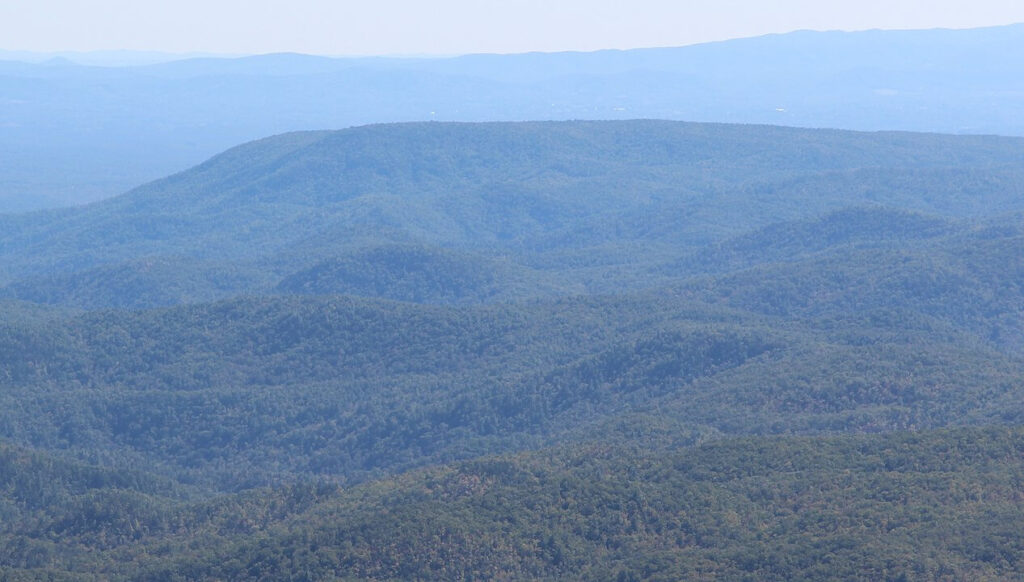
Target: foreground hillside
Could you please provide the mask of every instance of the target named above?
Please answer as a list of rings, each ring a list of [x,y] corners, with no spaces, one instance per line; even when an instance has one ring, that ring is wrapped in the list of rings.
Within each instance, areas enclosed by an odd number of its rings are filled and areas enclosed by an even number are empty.
[[[408,124],[282,135],[239,146],[191,170],[84,208],[0,217],[0,577],[11,579],[689,579],[1010,579],[1023,575],[1014,523],[1019,519],[1020,426],[1024,416],[1024,140],[633,121],[502,124]]]
[[[1018,526],[1024,512],[1019,486],[1024,475],[1024,437],[1019,429],[972,429],[862,437],[740,439],[679,450],[654,441],[639,449],[624,436],[598,445],[558,448],[535,454],[488,458],[417,472],[346,490],[327,485],[304,485],[198,502],[179,502],[151,493],[130,493],[100,481],[68,495],[44,479],[43,492],[57,499],[40,507],[15,492],[5,498],[19,503],[13,515],[32,512],[34,519],[17,521],[0,533],[3,574],[9,580],[383,580],[404,579],[615,580],[746,579],[769,580],[1006,580],[1024,573],[1024,540]],[[47,470],[70,490],[83,486],[80,477],[61,465]]]

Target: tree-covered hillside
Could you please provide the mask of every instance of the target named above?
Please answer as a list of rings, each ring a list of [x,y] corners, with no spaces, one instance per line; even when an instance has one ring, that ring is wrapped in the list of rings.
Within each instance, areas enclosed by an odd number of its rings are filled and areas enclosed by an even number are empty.
[[[1024,420],[1024,143],[1019,139],[634,121],[501,124],[408,124],[282,135],[239,146],[195,168],[91,206],[0,218],[0,578],[16,580],[635,579],[1010,579],[1024,575],[1014,523],[1019,519],[1019,427]]]
[[[876,237],[869,245],[853,234],[855,213],[833,243],[809,245],[785,261],[772,260],[807,232],[820,233],[838,220],[836,215],[784,229],[795,236],[744,254],[747,243],[776,232],[769,229],[720,245],[753,266],[628,293],[495,304],[438,306],[331,295],[279,295],[133,311],[47,312],[12,302],[0,339],[6,403],[0,422],[3,436],[29,446],[68,450],[80,456],[128,466],[149,463],[167,475],[217,489],[234,489],[301,475],[332,475],[347,481],[423,464],[556,442],[595,438],[610,419],[624,414],[669,415],[673,421],[706,435],[888,430],[1007,421],[1024,413],[1018,394],[1024,374],[1020,235],[1006,226],[957,227],[945,222],[896,214],[895,224],[926,225],[920,233],[901,238]],[[867,233],[885,231],[884,214],[874,213]],[[383,282],[373,289],[413,289]]]
[[[10,580],[442,580],[463,579],[568,580],[1004,580],[1019,577],[1024,559],[1019,521],[1024,517],[1020,493],[1024,440],[1019,429],[992,428],[820,438],[772,438],[725,440],[684,449],[666,448],[664,441],[638,448],[624,433],[598,444],[554,448],[531,454],[486,458],[433,468],[346,489],[327,484],[303,484],[209,500],[186,501],[120,489],[96,470],[86,490],[74,466],[56,463],[45,471],[35,464],[18,473],[41,479],[33,495],[53,498],[39,508],[26,504],[17,488],[1,498],[18,506],[9,514],[19,517],[0,531],[0,575]],[[26,458],[25,453],[4,452],[0,460],[0,479],[8,479],[7,467]]]
[[[0,218],[0,280],[8,297],[90,308],[159,306],[271,291],[310,293],[341,292],[427,302],[501,300],[648,287],[654,266],[705,252],[703,247],[784,221],[814,220],[831,212],[913,211],[923,224],[892,225],[910,233],[929,229],[924,220],[980,218],[1024,210],[1023,141],[1010,138],[848,132],[649,121],[501,124],[401,124],[278,136],[237,147],[191,170],[142,187],[115,199],[82,208]],[[870,219],[834,219],[833,224],[862,221],[845,227],[871,237]],[[401,261],[422,265],[440,260],[429,281]],[[347,271],[347,283],[330,280]],[[418,256],[402,259],[414,247]]]

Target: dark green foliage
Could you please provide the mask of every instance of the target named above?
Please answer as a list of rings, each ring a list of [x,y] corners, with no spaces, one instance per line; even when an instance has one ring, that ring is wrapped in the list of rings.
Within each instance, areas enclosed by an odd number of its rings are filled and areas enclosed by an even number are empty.
[[[42,579],[44,567],[54,576],[101,574],[104,579],[159,580],[197,579],[314,580],[466,579],[561,580],[676,580],[703,577],[742,580],[1014,579],[1024,571],[1024,541],[1017,526],[1024,513],[1019,491],[1024,479],[1024,438],[1020,430],[987,428],[853,437],[740,439],[680,449],[651,444],[639,450],[620,434],[599,445],[557,448],[527,455],[492,457],[421,471],[345,490],[327,485],[300,485],[176,505],[120,502],[114,510],[126,521],[110,520],[106,535],[66,528],[63,521],[45,519],[4,532],[0,560],[28,579]],[[114,537],[115,531],[135,531],[133,536]],[[76,509],[78,515],[91,516],[88,506]]]
[[[1023,512],[1016,490],[1020,483],[1022,442],[1019,431],[988,430],[821,440],[732,441],[685,451],[640,451],[608,445],[523,458],[483,460],[403,479],[392,488],[378,485],[347,503],[344,495],[293,521],[282,536],[229,548],[228,554],[269,580],[302,564],[312,575],[378,579],[411,578],[509,577],[515,579],[689,579],[701,574],[727,578],[805,580],[951,576],[955,578],[1011,577],[1021,569],[1020,535],[1013,526]],[[993,547],[981,531],[998,532],[1002,539],[997,556],[978,552]],[[207,562],[217,575],[229,575],[221,558]]]
[[[567,427],[592,418],[601,410],[647,400],[672,385],[733,367],[767,348],[758,335],[730,330],[703,331],[684,319],[672,327],[680,331],[646,337],[656,327],[656,313],[637,314],[635,302],[562,302],[544,306],[452,309],[331,297],[242,300],[140,313],[94,312],[51,327],[35,328],[37,346],[27,356],[24,337],[11,334],[2,368],[11,379],[7,413],[0,417],[6,435],[40,446],[86,450],[111,447],[183,467],[206,467],[208,477],[235,480],[234,474],[248,472],[250,479],[268,478],[262,471],[283,464],[290,471],[327,472],[350,476],[366,471],[508,448],[519,440],[535,441],[551,431],[560,414],[582,415]]]

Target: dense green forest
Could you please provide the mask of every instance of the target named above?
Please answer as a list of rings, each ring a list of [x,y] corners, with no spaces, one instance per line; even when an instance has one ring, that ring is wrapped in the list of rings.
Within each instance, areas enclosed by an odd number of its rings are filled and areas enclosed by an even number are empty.
[[[0,219],[0,580],[460,579],[995,580],[1024,575],[1019,536],[1024,365],[1024,139],[634,121],[501,124],[401,124],[283,135],[239,146],[195,168],[98,204]]]
[[[396,579],[641,580],[717,579],[738,580],[1003,580],[1017,577],[1024,561],[1024,538],[1018,524],[1024,516],[1024,435],[1015,427],[818,438],[777,437],[722,440],[683,448],[659,438],[638,447],[625,433],[612,442],[561,447],[503,457],[489,457],[422,470],[350,488],[325,483],[302,483],[207,501],[176,497],[162,484],[7,449],[0,458],[0,477],[7,487],[9,521],[2,533],[3,576],[11,580],[392,580]],[[39,481],[24,484],[26,467]]]

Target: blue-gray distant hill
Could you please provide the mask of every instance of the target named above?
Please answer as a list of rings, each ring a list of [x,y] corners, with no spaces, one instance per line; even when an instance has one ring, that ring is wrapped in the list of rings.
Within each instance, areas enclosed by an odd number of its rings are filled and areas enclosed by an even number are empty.
[[[571,122],[384,124],[342,130],[285,134],[237,146],[192,169],[85,207],[0,217],[0,296],[80,307],[147,307],[218,299],[243,293],[348,294],[425,303],[472,303],[642,288],[701,273],[714,273],[808,255],[846,242],[920,239],[945,234],[944,221],[984,220],[1024,210],[1024,138],[850,131],[656,121],[577,121]]]
[[[901,130],[1024,135],[1020,112],[1024,102],[1024,61],[1013,57],[1024,52],[1024,25],[967,30],[832,32],[801,32],[685,47],[578,53],[461,56],[456,58],[329,58],[290,54],[234,58],[200,58],[129,67],[81,66],[66,58],[35,63],[0,61],[0,211],[15,211],[79,203],[112,196],[144,182],[190,166],[236,143],[286,131],[333,128],[379,122],[441,120],[473,121],[652,118],[877,130]]]

